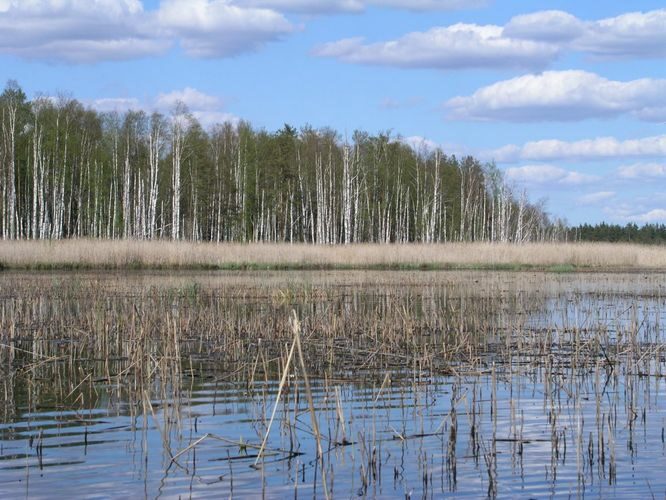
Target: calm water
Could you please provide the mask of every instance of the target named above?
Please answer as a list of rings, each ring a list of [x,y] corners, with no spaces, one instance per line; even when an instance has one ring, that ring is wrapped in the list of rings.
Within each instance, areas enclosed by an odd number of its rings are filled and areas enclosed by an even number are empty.
[[[363,496],[382,498],[456,496],[638,498],[666,496],[665,396],[663,342],[666,309],[665,276],[637,274],[423,273],[306,273],[133,274],[129,275],[0,274],[3,328],[0,442],[0,496],[9,498],[86,497],[90,498],[257,497],[322,497],[344,498]],[[368,363],[336,363],[318,370],[319,360],[307,359],[314,413],[320,432],[324,459],[320,461],[302,372],[293,366],[281,395],[263,456],[256,460],[278,393],[281,368],[289,341],[264,352],[257,339],[252,356],[232,361],[209,341],[192,354],[203,323],[190,320],[191,310],[213,304],[220,318],[232,317],[236,330],[272,328],[275,317],[296,308],[304,324],[309,315],[327,314],[328,321],[378,313],[413,318],[421,327],[420,345],[436,345],[433,356],[404,356],[401,352],[381,370],[369,361],[381,355],[363,344]],[[152,296],[162,297],[179,290],[165,302],[188,339],[179,338],[177,376],[171,377],[157,347],[145,356],[151,363],[139,386],[124,374],[136,371],[130,354],[111,356],[81,345],[76,332],[90,325],[76,320],[99,305],[106,331],[113,333],[125,323],[107,324],[125,302],[129,312]],[[436,358],[448,345],[438,337],[443,324],[464,325],[463,316],[475,314],[484,334],[471,357],[460,353],[439,365]],[[350,348],[339,331],[330,344]],[[146,327],[146,315],[135,322]]]

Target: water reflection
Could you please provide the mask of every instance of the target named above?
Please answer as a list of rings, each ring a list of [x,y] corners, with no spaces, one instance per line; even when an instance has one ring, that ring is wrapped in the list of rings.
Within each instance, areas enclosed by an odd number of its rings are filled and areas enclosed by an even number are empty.
[[[3,275],[1,293],[3,402],[0,429],[0,490],[6,496],[52,497],[54,490],[63,495],[119,497],[232,496],[380,497],[501,496],[538,497],[560,495],[612,497],[666,495],[663,473],[665,412],[663,380],[663,276],[490,273],[322,273],[216,275],[133,275],[127,276]],[[292,364],[280,397],[265,452],[258,456],[278,393],[292,335],[287,317],[295,308],[301,320],[311,393],[306,390],[302,369]],[[323,460],[319,460],[309,405],[310,396],[321,433]]]

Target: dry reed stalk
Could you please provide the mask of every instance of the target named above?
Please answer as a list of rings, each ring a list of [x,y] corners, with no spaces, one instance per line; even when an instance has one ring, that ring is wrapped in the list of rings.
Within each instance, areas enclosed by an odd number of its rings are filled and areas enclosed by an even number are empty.
[[[254,463],[255,468],[261,458],[267,442],[281,396],[285,384],[287,379],[290,367],[291,361],[292,360],[296,345],[296,339],[293,340],[285,365],[284,365],[276,398],[266,432],[262,441],[262,443]]]
[[[160,434],[162,439],[163,448],[170,458],[174,458],[171,451],[169,435],[167,430],[163,428],[160,424],[149,397],[148,393],[144,390],[143,395],[144,414],[146,414],[145,408],[147,407],[149,409],[153,419],[154,423]]]
[[[303,380],[305,387],[312,424],[317,446],[317,453],[321,469],[322,479],[322,483],[324,490],[325,498],[329,500],[328,483],[327,485],[325,463],[318,422],[310,385],[300,340],[301,328],[301,324],[295,311],[292,309],[291,323],[294,334],[294,340],[299,359]]]
[[[11,268],[110,268],[114,269],[153,268],[206,268],[281,267],[312,268],[324,267],[361,268],[414,266],[437,267],[545,267],[570,266],[574,268],[634,270],[641,269],[666,269],[666,249],[662,246],[601,243],[542,243],[520,244],[478,243],[408,244],[356,244],[341,246],[320,246],[304,244],[255,244],[174,242],[170,241],[104,240],[73,239],[53,241],[0,241],[0,263]]]

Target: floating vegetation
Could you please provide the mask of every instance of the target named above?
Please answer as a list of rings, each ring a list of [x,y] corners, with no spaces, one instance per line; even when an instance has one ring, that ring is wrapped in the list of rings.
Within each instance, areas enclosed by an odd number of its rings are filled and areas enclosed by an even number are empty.
[[[627,495],[665,496],[666,482],[662,472],[666,418],[663,377],[666,367],[664,329],[666,292],[664,275],[646,274],[471,272],[321,272],[109,273],[4,273],[0,278],[0,490],[11,496],[45,496],[56,487],[65,494],[84,495],[107,491],[126,496],[315,496],[319,497],[380,496],[438,497],[446,493],[473,496]]]

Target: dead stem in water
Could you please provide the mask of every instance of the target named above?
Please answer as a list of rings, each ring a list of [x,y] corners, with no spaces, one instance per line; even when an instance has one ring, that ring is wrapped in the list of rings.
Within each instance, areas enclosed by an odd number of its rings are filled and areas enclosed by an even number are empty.
[[[488,497],[501,496],[509,469],[516,478],[529,466],[534,442],[549,447],[545,475],[555,485],[560,469],[573,467],[576,493],[582,495],[594,484],[616,484],[624,449],[634,458],[650,423],[650,413],[663,372],[663,276],[639,275],[592,276],[501,273],[318,273],[302,276],[248,273],[192,277],[119,276],[104,279],[71,275],[23,275],[8,273],[0,283],[0,362],[3,422],[13,422],[22,411],[35,412],[44,398],[82,414],[107,402],[101,394],[116,393],[115,400],[127,402],[127,412],[160,435],[167,469],[172,466],[195,478],[198,457],[223,443],[227,449],[208,461],[228,461],[227,479],[233,492],[245,472],[237,463],[255,464],[252,474],[269,474],[275,463],[312,451],[314,460],[304,460],[293,476],[294,488],[307,475],[313,485],[323,485],[323,495],[335,497],[342,482],[337,468],[353,462],[356,494],[410,491],[394,457],[405,454],[417,462],[421,492],[433,493],[432,470],[441,470],[441,494],[464,490],[462,464],[471,459]],[[197,380],[204,378],[217,389],[228,384],[254,404],[256,443],[197,430],[197,422],[184,410]],[[528,400],[537,403],[546,422],[536,430],[523,400],[526,385],[533,388]],[[394,490],[382,483],[382,466],[388,471],[393,466]],[[350,385],[368,391],[361,401],[349,400]],[[43,460],[40,435],[28,445]],[[433,450],[424,443],[442,443],[436,454],[443,463],[433,464]]]

